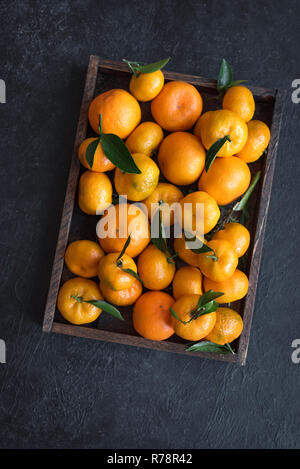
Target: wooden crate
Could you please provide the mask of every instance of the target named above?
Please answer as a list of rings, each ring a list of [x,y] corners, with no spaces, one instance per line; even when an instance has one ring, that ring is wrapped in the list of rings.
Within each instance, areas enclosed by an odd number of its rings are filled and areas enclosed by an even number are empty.
[[[64,255],[67,244],[76,239],[87,239],[96,240],[95,226],[99,217],[85,215],[80,211],[76,202],[77,183],[82,170],[77,155],[79,145],[86,137],[93,135],[88,123],[88,107],[94,96],[110,88],[121,88],[128,89],[130,73],[125,63],[100,59],[96,56],[91,56],[89,62],[69,176],[53,266],[44,317],[43,328],[44,332],[53,332],[140,347],[191,355],[244,365],[246,360],[255,301],[265,228],[271,193],[283,107],[284,94],[283,90],[250,87],[255,97],[256,105],[255,117],[264,121],[271,127],[271,139],[266,156],[249,166],[253,175],[258,169],[262,169],[262,177],[252,196],[252,214],[248,227],[251,234],[251,244],[248,252],[247,271],[249,278],[249,291],[246,298],[233,304],[233,308],[243,316],[244,326],[243,333],[235,344],[236,354],[222,355],[200,352],[185,352],[186,342],[175,335],[166,341],[158,342],[145,339],[136,334],[132,326],[130,308],[121,309],[125,319],[124,323],[104,313],[97,322],[84,327],[68,324],[62,317],[56,307],[57,296],[60,285],[72,276],[64,265]],[[217,98],[216,82],[203,77],[163,71],[166,81],[181,80],[194,84],[204,98],[204,111],[220,107],[220,102]],[[149,103],[141,103],[143,120],[151,118]]]

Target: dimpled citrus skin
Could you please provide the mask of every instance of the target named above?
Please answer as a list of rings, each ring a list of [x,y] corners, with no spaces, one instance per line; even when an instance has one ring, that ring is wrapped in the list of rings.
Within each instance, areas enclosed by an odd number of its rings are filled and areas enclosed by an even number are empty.
[[[250,243],[250,234],[247,228],[243,225],[239,223],[228,223],[224,225],[224,229],[218,231],[214,234],[212,238],[213,240],[218,239],[223,239],[229,241],[233,246],[238,257],[240,257],[244,255],[248,248]]]
[[[141,201],[151,194],[157,186],[159,177],[159,168],[153,160],[145,155],[137,153],[132,155],[135,162],[141,173],[137,174],[123,173],[120,169],[116,168],[114,182],[117,193],[121,195],[126,195],[130,201]]]
[[[116,253],[110,253],[103,257],[99,263],[97,273],[100,280],[101,280],[103,285],[105,285],[114,290],[123,290],[127,288],[131,287],[135,279],[135,277],[129,273],[126,272],[122,269],[130,269],[137,274],[137,268],[135,263],[131,257],[126,254],[123,254],[122,258],[118,260],[118,256],[122,253],[118,252]]]
[[[203,104],[201,95],[195,87],[188,83],[180,81],[169,81],[163,88],[157,97],[151,102],[151,111],[155,120],[162,128],[171,132],[188,130],[188,129],[192,128],[202,111]]]
[[[144,212],[140,208],[133,204],[125,204],[125,203],[109,207],[105,212],[100,222],[105,221],[105,227],[110,226],[105,237],[101,237],[97,226],[97,235],[102,249],[107,252],[121,252],[130,233],[131,239],[125,253],[132,257],[139,255],[150,242],[150,231],[148,219]]]
[[[164,76],[162,71],[158,69],[158,71],[150,73],[140,73],[137,77],[133,74],[131,78],[129,87],[130,91],[137,100],[143,102],[147,102],[152,100],[159,94],[162,89],[164,85]]]
[[[262,156],[270,141],[270,131],[268,127],[264,122],[257,120],[253,120],[248,123],[248,138],[246,143],[242,150],[235,155],[237,156],[246,162],[249,163],[253,162],[257,160]]]
[[[95,277],[97,274],[99,261],[103,258],[105,254],[101,247],[96,243],[92,241],[88,240],[78,240],[69,244],[66,250],[65,255],[65,262],[69,270],[76,275],[86,278]]]
[[[212,240],[205,244],[213,249],[217,260],[210,257],[214,252],[202,253],[198,255],[198,265],[203,275],[217,282],[220,282],[229,279],[233,275],[236,268],[238,264],[238,258],[233,247],[228,241],[224,240]]]
[[[173,285],[173,296],[175,300],[179,299],[182,295],[197,294],[202,295],[202,275],[199,269],[195,267],[189,266],[183,266],[177,270],[174,277],[172,287]]]
[[[99,316],[101,314],[102,310],[91,304],[80,302],[71,297],[76,296],[82,297],[85,300],[102,300],[103,298],[96,283],[93,281],[85,278],[77,277],[69,280],[63,284],[58,293],[57,304],[58,309],[64,318],[71,323],[76,325],[85,324],[95,321]]]
[[[129,136],[126,141],[126,145],[131,153],[141,153],[145,155],[150,157],[153,153],[158,147],[163,139],[164,135],[161,127],[157,123],[149,121],[150,122],[143,122],[137,127],[134,130]]]
[[[204,170],[199,180],[198,185],[199,190],[205,191],[216,200],[217,204],[223,206],[232,202],[245,193],[249,186],[251,179],[251,174],[248,165],[238,157],[232,156],[233,157],[221,158],[216,158],[207,172]]]
[[[110,288],[105,285],[100,281],[100,289],[103,296],[105,300],[117,306],[126,306],[133,305],[141,295],[143,290],[141,282],[135,279],[133,283],[129,288],[121,290],[114,290]]]
[[[250,121],[254,115],[255,109],[255,103],[253,95],[251,91],[247,87],[243,86],[233,86],[227,90],[224,96],[222,105],[223,109],[231,110],[237,114],[246,122]]]
[[[182,209],[182,223],[184,230],[190,233],[195,233],[200,237],[204,234],[207,233],[213,229],[217,223],[220,217],[220,210],[215,200],[207,192],[201,191],[196,191],[185,196],[180,202]],[[203,213],[204,219],[202,224],[202,209],[199,214],[200,221],[196,219],[197,213],[197,204],[201,204],[203,204]],[[200,210],[202,207],[199,205]],[[203,227],[203,233],[201,231]]]
[[[208,150],[217,140],[226,136],[229,135],[231,142],[226,141],[217,154],[218,157],[226,157],[234,155],[242,150],[242,149],[246,143],[248,135],[248,130],[247,125],[244,120],[235,113],[229,110],[221,109],[222,110],[209,111],[202,115],[196,124],[194,130],[194,134],[200,138],[204,147]]]
[[[214,326],[216,321],[216,313],[214,312],[208,314],[202,315],[186,324],[182,324],[179,320],[172,316],[172,322],[175,332],[178,336],[190,341],[197,341],[205,337],[210,333]],[[200,295],[196,295],[185,295],[179,298],[172,307],[179,318],[183,321],[189,321],[191,318],[191,313],[197,307]]]
[[[189,249],[186,245],[186,241],[184,237],[182,235],[182,237],[174,239],[174,250],[178,255],[178,257],[188,264],[192,266],[198,267],[198,255]]]
[[[168,135],[161,143],[158,154],[158,162],[161,170],[166,179],[171,182],[178,185],[187,185],[191,184],[197,180],[203,170],[205,163],[205,151],[199,139],[190,133],[186,132],[175,132]]]
[[[226,343],[230,343],[234,340],[239,337],[242,332],[243,328],[243,321],[240,315],[232,309],[223,307],[219,307],[216,312],[216,320],[215,325],[211,332],[206,336],[206,340],[216,343],[220,345],[225,345]]]
[[[88,138],[83,141],[79,147],[78,154],[79,159],[82,165],[94,172],[104,172],[109,171],[115,168],[115,166],[105,155],[103,151],[101,143],[99,143],[96,149],[94,156],[93,166],[91,168],[86,159],[86,153],[88,146],[94,141],[98,138]]]
[[[156,291],[150,291],[143,294],[137,301],[133,309],[133,317],[132,315],[134,329],[143,337],[152,340],[166,340],[174,334],[174,329],[172,325],[171,313],[169,308],[174,304],[174,300],[171,296],[164,292]]]
[[[172,282],[176,269],[174,261],[168,261],[166,254],[164,253],[151,243],[139,256],[137,265],[138,267],[138,273],[146,288],[150,290],[161,290],[165,288]]]
[[[183,197],[183,195],[180,189],[174,185],[167,183],[159,183],[155,189],[149,197],[142,202],[147,206],[148,213],[148,217],[153,219],[158,209],[162,210],[161,211],[162,221],[165,226],[173,225],[174,221],[174,212],[170,209],[172,205],[179,202]]]
[[[219,282],[215,282],[206,277],[203,278],[203,283],[204,291],[206,292],[210,290],[213,290],[217,292],[222,292],[225,294],[216,299],[216,301],[221,304],[226,303],[230,303],[242,299],[247,293],[249,284],[247,276],[240,270],[236,269],[233,275],[229,279]]]
[[[87,170],[81,176],[79,181],[78,198],[78,203],[81,210],[87,214],[94,215],[102,213],[112,202],[112,185],[107,175],[103,173],[99,173]]]
[[[93,99],[89,107],[88,115],[90,124],[94,131],[99,135],[99,116],[102,115],[102,129],[103,133],[111,133],[116,135],[123,139],[127,138],[139,123],[141,119],[141,110],[138,101],[128,92],[122,89],[112,89],[99,95]]]

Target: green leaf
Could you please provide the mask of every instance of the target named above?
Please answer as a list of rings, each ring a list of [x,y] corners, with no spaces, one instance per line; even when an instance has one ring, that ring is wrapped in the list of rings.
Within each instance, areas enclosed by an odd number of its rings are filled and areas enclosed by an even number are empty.
[[[102,134],[100,138],[103,150],[107,158],[117,167],[121,170],[126,173],[141,174],[140,170],[135,163],[133,158],[127,147],[123,141],[117,135],[111,134]]]
[[[225,294],[223,293],[225,292],[216,292],[212,290],[209,290],[209,291],[205,293],[202,295],[201,296],[198,303],[198,308],[199,308],[211,302],[217,298]]]
[[[122,268],[123,271],[133,276],[134,277],[144,285],[144,283],[137,273],[133,270],[129,268]]]
[[[233,76],[231,67],[230,66],[228,62],[223,58],[222,61],[218,77],[217,88],[219,92],[223,91],[225,88],[229,86],[232,81]]]
[[[231,142],[229,134],[219,139],[213,144],[211,146],[207,151],[206,153],[205,166],[205,171],[208,172],[208,171],[216,157],[219,151],[226,142],[227,141]]]
[[[255,187],[259,180],[261,176],[261,171],[258,171],[252,181],[251,184],[246,192],[240,201],[234,205],[233,210],[234,211],[242,211],[245,206]]]
[[[171,306],[169,309],[173,317],[177,319],[177,320],[183,324],[187,324],[192,320],[186,321],[181,320],[177,314]]]
[[[195,242],[197,238],[197,240],[202,243],[202,246],[199,248],[191,248],[189,247],[190,250],[195,253],[198,254],[209,252],[214,252],[212,248],[210,248],[205,244],[198,238],[195,235],[187,236],[187,232],[189,234],[191,234],[186,231],[185,230],[184,235],[186,242]]]
[[[234,80],[236,81],[232,81],[226,88],[227,89],[232,88],[230,87],[236,86],[247,81],[248,80]]]
[[[129,61],[125,59],[122,61],[126,62],[132,72],[136,75],[140,73],[146,74],[148,73],[152,73],[162,69],[169,61],[171,57],[169,57],[153,63],[148,64],[144,64],[142,63]]]
[[[164,226],[162,221],[162,217],[161,210],[160,207],[155,213],[153,219],[152,218],[152,223],[155,227],[158,222],[158,238],[151,237],[151,240],[154,245],[160,250],[168,256],[169,252],[166,239]],[[157,219],[158,216],[158,221]]]
[[[185,350],[189,352],[204,352],[222,354],[234,353],[231,347],[229,349],[228,344],[227,344],[223,346],[210,341],[199,341],[201,342],[187,344],[187,348]]]
[[[126,250],[130,243],[131,239],[131,235],[130,233],[126,241],[120,254],[117,259],[117,261],[119,261],[125,253]]]
[[[94,160],[94,156],[97,148],[100,142],[100,138],[98,138],[90,143],[87,148],[86,153],[86,160],[90,167],[91,169],[93,166]]]
[[[118,319],[123,321],[124,319],[119,310],[112,305],[103,300],[83,300],[83,302],[91,304],[101,309],[107,313],[113,316]]]

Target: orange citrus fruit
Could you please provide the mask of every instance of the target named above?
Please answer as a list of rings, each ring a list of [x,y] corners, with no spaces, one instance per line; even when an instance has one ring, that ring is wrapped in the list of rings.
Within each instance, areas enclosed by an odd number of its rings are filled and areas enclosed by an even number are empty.
[[[164,135],[162,129],[157,123],[148,121],[150,122],[143,122],[130,134],[125,143],[131,153],[141,153],[145,155],[150,157],[155,151],[158,147],[163,139]]]
[[[139,275],[144,284],[144,286],[150,290],[161,290],[165,288],[172,282],[175,272],[175,264],[173,260],[169,260],[166,254],[164,253],[154,245],[150,244],[140,255],[137,262],[138,270]]]
[[[88,169],[95,172],[104,172],[109,171],[115,168],[115,166],[106,156],[103,151],[101,143],[99,143],[97,147],[94,155],[94,159],[92,169],[86,159],[86,153],[88,146],[94,141],[98,138],[88,138],[83,141],[79,147],[78,154],[79,159],[82,165]]]
[[[156,291],[150,291],[143,294],[137,301],[133,309],[133,317],[132,315],[134,329],[143,337],[152,340],[166,340],[174,334],[174,330],[171,317],[170,308],[174,303],[174,300],[171,296],[164,292]]]
[[[202,273],[207,277],[214,281],[219,282],[224,281],[230,278],[233,274],[238,264],[238,258],[234,249],[232,245],[228,241],[224,240],[212,240],[206,243],[208,247],[212,248],[214,252],[208,252],[199,254],[198,261],[198,265]],[[211,257],[213,255],[216,257]]]
[[[176,205],[172,206],[173,204],[177,204],[183,197],[181,190],[173,184],[165,183],[159,183],[155,189],[150,196],[143,201],[147,208],[149,218],[152,220],[159,208],[161,211],[162,219],[162,223],[166,226],[173,225],[174,221],[174,212],[176,209]]]
[[[192,266],[198,267],[198,255],[188,248],[188,244],[185,239],[183,235],[182,237],[174,238],[174,251],[177,253],[178,257],[188,264]]]
[[[218,292],[223,292],[223,295],[216,299],[217,302],[221,304],[225,303],[229,303],[240,300],[247,294],[249,282],[247,276],[240,270],[236,269],[233,275],[228,279],[220,282],[216,282],[206,277],[203,278],[203,286],[205,292],[212,290]]]
[[[172,322],[175,332],[178,336],[190,341],[197,341],[207,336],[212,330],[216,321],[216,313],[213,312],[208,314],[202,315],[196,319],[192,319],[188,324],[184,324],[174,317],[172,317]],[[183,321],[189,321],[192,317],[193,312],[197,307],[200,295],[193,294],[191,295],[184,295],[177,300],[172,307],[179,318]]]
[[[74,297],[78,297],[84,300],[102,300],[103,298],[96,283],[89,279],[77,277],[65,282],[60,289],[58,294],[57,305],[59,311],[64,318],[71,323],[77,325],[90,323],[96,320],[102,312],[102,310],[91,304],[77,301]]]
[[[148,244],[150,240],[150,232],[148,218],[138,205],[122,203],[108,208],[104,213],[97,226],[97,234],[101,247],[107,252],[121,252],[130,233],[131,237],[129,245],[126,250],[126,254],[132,257],[134,257],[140,254]]]
[[[243,120],[247,122],[251,120],[254,114],[255,110],[255,103],[253,95],[251,91],[247,87],[240,85],[242,86],[234,86],[229,88],[226,92],[224,96],[222,105],[223,109],[226,109],[234,112],[240,116]]]
[[[195,233],[197,237],[202,236],[212,230],[217,223],[220,217],[220,210],[214,198],[206,192],[202,191],[196,191],[185,196],[180,202],[182,209],[182,213],[181,217],[184,230],[192,234]]]
[[[86,240],[78,240],[69,244],[66,250],[65,255],[65,262],[69,270],[73,273],[78,276],[87,278],[94,277],[97,275],[99,260],[104,256],[104,252],[98,244],[92,241]]]
[[[180,185],[187,185],[191,184],[197,180],[203,170],[205,163],[205,151],[199,139],[193,135],[187,132],[175,132],[168,135],[161,143],[158,154],[158,162],[161,170],[166,179],[175,184]]]
[[[242,150],[242,149],[246,143],[248,135],[248,130],[247,125],[244,120],[235,113],[229,110],[221,109],[223,110],[209,111],[203,114],[198,121],[194,129],[194,134],[201,138],[202,143],[207,150],[219,139],[229,135],[231,142],[227,141],[225,143],[218,152],[217,156],[222,157],[226,157],[234,155]]]
[[[242,150],[236,155],[247,163],[253,162],[259,159],[262,155],[269,144],[270,140],[270,131],[268,127],[264,122],[257,120],[253,120],[248,123],[248,138],[246,143]]]
[[[232,245],[238,257],[240,257],[244,255],[248,248],[250,243],[250,233],[246,227],[239,223],[228,223],[224,225],[224,229],[218,231],[214,234],[212,238],[213,240],[218,239],[223,239],[229,241]]]
[[[97,96],[93,99],[89,107],[88,115],[90,124],[93,130],[99,135],[99,116],[102,115],[102,129],[103,133],[112,133],[124,139],[132,132],[139,123],[141,119],[141,110],[138,101],[128,92],[122,89],[112,89]]]
[[[100,214],[102,212],[112,203],[112,185],[107,175],[103,173],[99,173],[87,170],[83,173],[80,178],[79,182],[78,197],[78,201],[80,209],[87,214],[92,215]]]
[[[129,87],[130,91],[135,98],[139,101],[143,102],[147,102],[152,100],[159,94],[162,89],[164,85],[164,76],[162,71],[158,69],[158,71],[150,73],[141,73],[136,76],[133,74],[131,78]]]
[[[226,205],[232,202],[243,194],[248,189],[251,178],[251,174],[248,165],[238,157],[232,156],[233,157],[221,158],[216,158],[207,172],[204,170],[199,180],[198,186],[199,190],[207,192],[211,197],[213,197],[218,205]]]
[[[172,132],[177,131],[183,131],[192,128],[202,111],[202,107],[203,105],[201,96],[197,89],[191,84],[181,81],[169,81],[163,88],[159,95],[151,102],[151,112],[156,122],[164,129]]]
[[[105,300],[117,306],[127,306],[132,305],[135,303],[142,293],[142,284],[136,278],[133,283],[129,288],[121,290],[114,290],[110,288],[104,284],[100,281],[100,290]]]
[[[149,157],[140,153],[132,154],[132,156],[137,166],[141,172],[140,174],[129,173],[125,173],[118,168],[116,168],[114,182],[117,193],[121,195],[126,195],[130,201],[140,201],[148,197],[154,190],[158,184],[159,174],[159,169],[155,162]]]
[[[216,312],[216,320],[215,325],[211,332],[206,336],[206,340],[213,342],[220,345],[225,345],[226,343],[230,343],[240,336],[243,329],[243,321],[240,315],[235,311],[229,308],[219,307]]]
[[[116,253],[110,253],[104,256],[99,263],[98,268],[98,276],[103,285],[107,286],[113,290],[123,290],[131,287],[135,279],[135,277],[129,273],[123,270],[126,269],[130,269],[137,274],[137,268],[135,263],[131,257],[126,254],[123,254],[122,259],[117,259],[121,253]]]
[[[177,270],[174,277],[172,287],[173,285],[173,296],[177,301],[181,296],[186,295],[195,294],[202,295],[202,276],[200,271],[198,268],[190,266],[183,266]]]

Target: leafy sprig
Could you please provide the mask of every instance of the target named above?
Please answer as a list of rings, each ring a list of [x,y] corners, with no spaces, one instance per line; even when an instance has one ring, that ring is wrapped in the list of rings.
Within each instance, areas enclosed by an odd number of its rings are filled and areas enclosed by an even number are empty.
[[[218,258],[214,250],[203,242],[202,241],[202,246],[198,248],[191,248],[189,247],[190,250],[196,254],[199,254],[211,252],[212,254],[205,257],[211,258],[216,261],[218,260]],[[191,237],[187,237],[185,231],[185,239],[187,242],[190,241],[194,242],[197,238],[196,236]],[[197,239],[200,241],[202,240]]]
[[[206,352],[220,354],[224,355],[227,354],[232,353],[230,354],[235,354],[234,350],[233,349],[229,343],[228,343],[224,345],[220,345],[210,341],[199,341],[201,342],[192,343],[194,342],[190,343],[187,344],[187,348],[185,350],[189,352]]]
[[[99,130],[100,136],[95,140],[91,142],[87,148],[86,155],[86,161],[92,169],[94,163],[94,159],[96,150],[99,144],[101,144],[104,153],[107,158],[117,167],[121,170],[126,173],[140,174],[141,172],[137,166],[130,152],[125,144],[121,138],[114,134],[107,134],[103,132],[102,127],[102,114],[100,114],[99,119]]]
[[[199,297],[198,303],[195,309],[191,311],[190,315],[190,319],[188,321],[184,321],[180,318],[172,307],[170,307],[170,311],[173,316],[180,322],[185,325],[205,314],[209,314],[216,311],[220,305],[214,300],[223,295],[223,292],[215,292],[212,290],[210,290]]]
[[[140,73],[146,74],[155,72],[162,69],[169,61],[171,57],[169,57],[153,63],[147,64],[140,62],[129,61],[125,59],[122,60],[128,65],[128,66],[132,73],[133,73],[137,78]]]
[[[131,275],[143,284],[145,284],[143,282],[137,273],[133,270],[129,268],[124,268],[123,265],[123,261],[122,257],[124,256],[126,250],[130,243],[131,239],[131,235],[130,233],[126,241],[120,254],[117,259],[116,263],[118,267],[122,269],[122,271],[123,271]]]
[[[217,87],[218,92],[222,95],[224,93],[231,87],[238,85],[246,81],[247,80],[239,80],[233,81],[233,73],[231,68],[228,62],[223,58],[222,61],[218,76]]]
[[[177,256],[177,254],[173,254],[170,252],[170,248],[168,246],[165,231],[164,225],[162,219],[162,215],[161,208],[158,208],[153,217],[151,225],[151,235],[153,230],[152,231],[153,226],[156,227],[158,223],[158,237],[151,236],[151,240],[154,245],[161,251],[166,255],[168,262],[173,263],[173,258]]]
[[[228,135],[227,135],[219,139],[211,145],[211,147],[207,150],[206,154],[205,163],[205,171],[208,172],[218,153],[223,146],[227,141],[231,142],[230,136]]]
[[[111,315],[118,319],[123,321],[124,319],[120,312],[117,308],[103,300],[84,300],[82,296],[76,295],[71,295],[71,298],[75,299],[77,302],[82,303],[86,303],[91,304]]]

